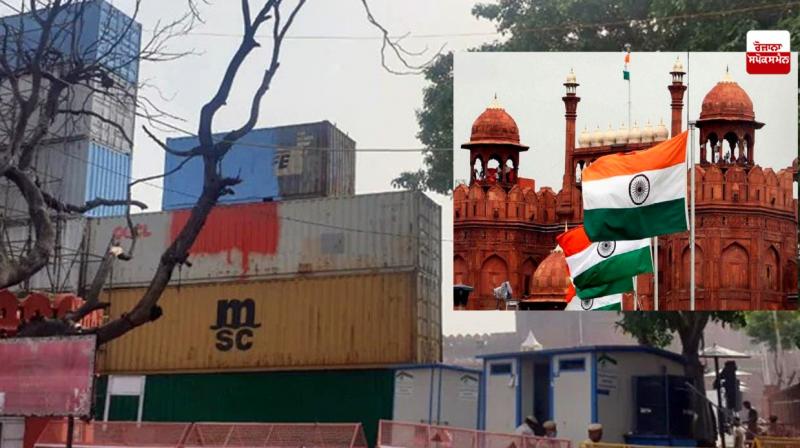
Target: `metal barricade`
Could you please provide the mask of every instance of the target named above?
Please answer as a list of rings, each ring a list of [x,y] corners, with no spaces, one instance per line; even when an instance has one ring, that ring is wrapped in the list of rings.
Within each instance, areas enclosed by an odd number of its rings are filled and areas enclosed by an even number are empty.
[[[609,443],[601,442],[599,443],[592,443],[590,448],[660,448],[659,446],[647,445],[641,445],[618,443]],[[683,447],[686,448],[691,448],[689,447]],[[578,448],[583,448],[579,446]],[[673,446],[678,446],[674,445],[670,445]]]
[[[87,423],[76,419],[74,423],[73,448],[143,447],[152,448],[162,448],[179,447],[192,424],[187,423],[117,422],[103,422]],[[49,421],[35,443],[35,448],[63,448],[67,440],[68,427],[67,419]]]
[[[197,423],[192,426],[182,448],[275,448],[284,447],[329,448],[366,448],[367,444],[361,424],[301,423]]]
[[[76,420],[72,447],[79,448],[228,448],[368,448],[362,425],[358,423],[326,424],[318,423],[203,423],[99,422],[87,423]],[[67,437],[67,420],[50,421],[35,444],[35,448],[64,448]]]
[[[754,448],[800,448],[800,438],[796,437],[782,437],[760,436],[754,438]]]
[[[380,420],[379,426],[378,448],[572,448],[570,440],[488,432],[462,428]]]

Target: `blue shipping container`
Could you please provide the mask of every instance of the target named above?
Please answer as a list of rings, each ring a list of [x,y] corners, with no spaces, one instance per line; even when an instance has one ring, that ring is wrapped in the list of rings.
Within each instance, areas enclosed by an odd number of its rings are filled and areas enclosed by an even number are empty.
[[[255,202],[296,198],[347,195],[354,194],[355,174],[355,142],[328,121],[314,123],[253,130],[234,144],[221,163],[220,169],[224,176],[241,178],[242,182],[232,188],[235,194],[223,196],[219,202],[226,203]],[[179,171],[165,178],[162,205],[164,210],[192,207],[202,193],[203,177],[203,161],[199,158],[193,158]],[[198,143],[197,137],[169,138],[166,145],[175,150],[184,151],[194,148]],[[165,173],[175,169],[186,158],[169,154],[165,154]],[[216,134],[213,138],[221,140],[225,134]]]
[[[61,12],[54,25],[54,30],[59,30],[53,38],[53,46],[65,54],[71,54],[73,50],[71,30],[80,29],[78,52],[83,62],[93,62],[99,60],[115,74],[131,84],[138,84],[139,62],[138,58],[141,42],[141,25],[105,0],[91,0],[84,2],[76,3]],[[23,15],[3,17],[0,21],[8,25],[14,35],[23,29],[25,49],[35,49],[42,33],[37,22],[29,12]],[[0,38],[4,33],[4,29],[0,26]]]
[[[131,177],[131,159],[130,155],[107,148],[94,142],[89,142],[88,159],[85,194],[85,202],[98,198],[111,199],[127,199],[127,187]],[[121,215],[125,213],[125,206],[102,206],[86,212],[86,216],[99,217]]]

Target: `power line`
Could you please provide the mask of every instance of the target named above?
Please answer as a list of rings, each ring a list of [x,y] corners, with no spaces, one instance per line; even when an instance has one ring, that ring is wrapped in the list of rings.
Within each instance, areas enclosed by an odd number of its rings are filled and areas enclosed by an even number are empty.
[[[759,11],[785,9],[800,5],[800,0],[777,4],[770,4],[720,10],[697,12],[658,17],[648,17],[621,19],[616,21],[583,23],[579,22],[569,22],[548,26],[513,28],[516,33],[570,29],[599,28],[613,26],[629,25],[633,22],[640,21],[671,21],[689,19],[703,19]],[[391,40],[402,39],[423,39],[444,38],[504,36],[499,30],[492,32],[465,32],[410,34],[389,36]],[[283,39],[290,40],[342,40],[365,41],[383,40],[384,36],[356,35],[288,35]],[[232,33],[189,31],[183,35],[192,35],[208,37],[221,37],[242,38],[242,33]],[[272,35],[258,35],[257,38],[264,39],[271,39]],[[143,29],[142,31],[153,32],[153,29]]]
[[[278,219],[300,223],[325,227],[352,232],[361,233],[420,239],[425,239],[415,235],[406,235],[374,230],[369,230],[354,228],[340,226],[324,223],[304,220],[297,218],[287,217],[278,215]],[[65,155],[105,170],[123,177],[128,177],[123,174],[111,169],[74,155],[65,152],[59,148],[59,150]],[[180,194],[192,199],[197,200],[200,196],[198,195],[145,182],[148,185],[154,188],[175,193]],[[431,237],[426,239],[432,239],[439,241],[447,241],[452,242],[453,240]]]

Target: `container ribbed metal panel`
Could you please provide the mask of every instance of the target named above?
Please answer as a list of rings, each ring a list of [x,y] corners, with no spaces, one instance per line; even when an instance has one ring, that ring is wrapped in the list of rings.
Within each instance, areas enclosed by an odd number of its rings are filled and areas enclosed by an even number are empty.
[[[174,273],[171,284],[182,284],[236,280],[386,271],[413,270],[419,273],[428,290],[435,290],[441,282],[441,208],[421,192],[392,192],[335,198],[307,199],[281,202],[218,206],[213,211],[190,253],[191,267],[186,266]],[[137,214],[132,218],[140,230],[136,256],[132,261],[116,264],[112,282],[118,286],[142,286],[148,284],[154,273],[160,256],[173,240],[190,210],[165,212]],[[92,219],[90,253],[101,256],[111,236],[117,234],[124,238],[129,232],[124,217]],[[95,262],[86,267],[90,278],[98,266]],[[437,309],[431,308],[431,315],[438,314]]]
[[[440,345],[442,335],[418,332],[420,310],[428,306],[419,295],[415,272],[396,273],[355,275],[189,285],[168,287],[158,302],[164,313],[159,319],[105,345],[99,363],[99,370],[108,373],[197,372],[207,371],[317,369],[360,367],[393,364],[440,362],[439,353],[426,348]],[[130,311],[144,293],[145,288],[111,288],[104,291],[104,299],[111,303],[110,314],[113,319]]]
[[[330,122],[321,122],[252,130],[233,145],[221,165],[222,173],[227,176],[238,176],[243,182],[233,187],[234,194],[220,198],[220,203],[238,203],[311,197],[349,195],[354,193],[355,177],[355,142]],[[202,190],[203,166],[202,160],[195,158],[184,165],[179,173],[165,178],[162,208],[166,210],[190,207],[194,205]],[[197,137],[184,137],[166,140],[172,149],[186,151],[198,145]],[[170,171],[184,161],[183,157],[165,154],[165,171]],[[215,138],[222,139],[224,135],[219,133]]]

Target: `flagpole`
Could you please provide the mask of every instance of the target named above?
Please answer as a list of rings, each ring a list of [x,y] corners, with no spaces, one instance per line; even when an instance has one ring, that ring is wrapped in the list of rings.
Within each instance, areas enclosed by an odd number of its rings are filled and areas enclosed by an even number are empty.
[[[628,96],[627,113],[627,121],[628,129],[631,129],[631,111],[632,107],[631,94],[631,81],[629,73],[630,72],[628,59],[630,54],[631,45],[626,43],[625,45],[626,55],[626,60],[625,69],[628,73],[627,82],[628,86],[627,92]],[[634,311],[638,310],[638,296],[637,279],[635,275],[633,278],[633,292],[634,300],[633,307]]]
[[[658,282],[659,276],[658,271],[659,267],[658,262],[658,238],[657,236],[653,238],[653,250],[654,254],[653,258],[654,270],[654,311],[659,311],[659,287]]]
[[[695,163],[694,138],[695,121],[689,121],[690,134],[689,137],[691,142],[690,147],[690,215],[690,296],[690,311],[695,311],[696,307],[695,298],[695,171],[694,167]]]
[[[627,79],[628,85],[628,112],[627,116],[628,120],[627,121],[628,128],[630,131],[631,127],[631,81],[629,74]],[[626,53],[629,58],[631,45],[629,44],[625,44]],[[625,69],[629,72],[628,62],[626,58]]]

